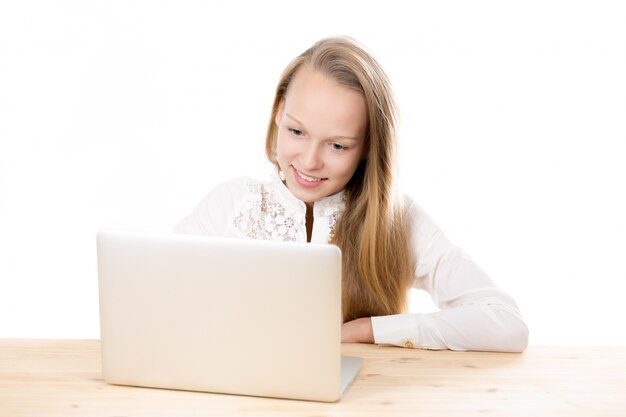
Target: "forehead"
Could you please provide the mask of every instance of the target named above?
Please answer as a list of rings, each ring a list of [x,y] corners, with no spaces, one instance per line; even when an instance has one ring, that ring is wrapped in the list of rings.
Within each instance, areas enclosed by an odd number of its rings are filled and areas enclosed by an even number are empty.
[[[306,128],[322,134],[351,136],[362,137],[365,133],[365,128],[367,124],[367,114],[365,100],[362,94],[340,84],[332,78],[308,66],[304,66],[298,70],[291,82],[285,97],[285,112],[304,124]]]

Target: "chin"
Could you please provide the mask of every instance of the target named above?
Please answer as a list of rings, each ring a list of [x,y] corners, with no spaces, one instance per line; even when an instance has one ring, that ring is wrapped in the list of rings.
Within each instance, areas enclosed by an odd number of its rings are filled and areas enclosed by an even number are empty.
[[[317,193],[313,195],[309,193],[295,192],[292,189],[292,194],[297,198],[303,202],[309,204],[311,204],[324,198],[324,194],[319,194]]]

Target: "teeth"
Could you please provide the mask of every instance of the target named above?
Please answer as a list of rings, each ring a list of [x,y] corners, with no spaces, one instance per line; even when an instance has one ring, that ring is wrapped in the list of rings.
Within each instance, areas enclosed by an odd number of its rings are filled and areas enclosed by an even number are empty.
[[[304,179],[310,182],[318,182],[322,180],[321,178],[317,178],[308,176],[297,170],[296,170],[299,176]]]

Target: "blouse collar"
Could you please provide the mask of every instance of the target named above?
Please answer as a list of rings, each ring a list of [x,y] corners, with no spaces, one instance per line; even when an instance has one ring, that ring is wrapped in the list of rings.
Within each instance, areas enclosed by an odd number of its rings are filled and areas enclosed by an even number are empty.
[[[325,217],[334,215],[338,212],[342,212],[345,206],[345,191],[343,189],[337,193],[326,197],[314,203],[314,217]],[[295,206],[299,207],[302,212],[306,212],[306,204],[293,195],[292,193],[284,183],[280,177],[276,169],[271,170],[271,183],[273,187],[278,193],[282,199],[288,201]]]

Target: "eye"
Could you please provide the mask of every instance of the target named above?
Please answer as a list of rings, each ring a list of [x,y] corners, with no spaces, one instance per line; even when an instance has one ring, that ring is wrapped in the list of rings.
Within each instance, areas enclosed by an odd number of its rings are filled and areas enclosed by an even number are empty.
[[[338,143],[331,143],[331,146],[333,150],[338,151],[343,151],[348,149],[348,148]]]
[[[294,136],[298,136],[296,137],[303,136],[303,132],[300,130],[293,128],[288,128],[288,131]]]

